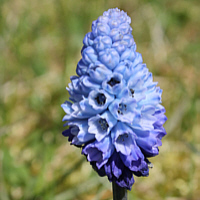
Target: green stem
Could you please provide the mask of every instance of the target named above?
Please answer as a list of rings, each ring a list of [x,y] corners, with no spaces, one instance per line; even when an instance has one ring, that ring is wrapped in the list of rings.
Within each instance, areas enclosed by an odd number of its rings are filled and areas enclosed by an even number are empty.
[[[123,188],[119,186],[113,181],[112,183],[113,193],[113,200],[127,200],[127,192],[126,188]]]

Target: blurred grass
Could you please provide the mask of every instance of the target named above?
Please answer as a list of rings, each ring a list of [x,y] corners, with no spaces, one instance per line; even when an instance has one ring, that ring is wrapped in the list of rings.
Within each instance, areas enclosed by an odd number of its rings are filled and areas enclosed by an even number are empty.
[[[148,178],[137,178],[132,190],[129,194],[129,199],[148,200],[154,199],[159,200],[195,200],[200,199],[200,84],[200,68],[199,64],[200,46],[200,0],[179,0],[175,1],[169,0],[158,1],[136,0],[137,1],[126,0],[122,1],[118,0],[79,0],[75,1],[69,0],[45,0],[41,1],[7,0],[0,0],[0,120],[0,200],[48,200],[52,199],[59,200],[104,200],[112,198],[111,185],[106,178],[100,178],[90,167],[80,154],[80,150],[70,146],[61,134],[63,129],[61,120],[64,114],[60,106],[68,97],[65,87],[69,82],[69,77],[75,73],[76,65],[80,57],[83,36],[90,30],[92,21],[109,8],[118,7],[127,12],[132,19],[133,35],[137,45],[137,51],[142,53],[144,61],[154,76],[154,80],[159,82],[159,86],[163,89],[163,104],[166,108],[168,120],[165,126],[168,134],[163,140],[163,145],[160,149],[160,155],[150,160],[155,164]]]

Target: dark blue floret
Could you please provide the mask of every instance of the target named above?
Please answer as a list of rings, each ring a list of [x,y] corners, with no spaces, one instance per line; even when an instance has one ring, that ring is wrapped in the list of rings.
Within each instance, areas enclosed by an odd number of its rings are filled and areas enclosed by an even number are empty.
[[[82,57],[78,63],[76,70],[77,76],[72,76],[67,89],[69,93],[69,97],[70,101],[66,101],[62,106],[66,114],[63,119],[67,128],[63,133],[71,144],[82,148],[82,152],[90,163],[95,171],[101,176],[107,176],[109,181],[114,181],[120,186],[130,190],[134,182],[133,175],[138,176],[148,176],[152,165],[147,158],[155,156],[159,154],[159,148],[162,144],[161,139],[167,134],[163,126],[167,119],[165,115],[165,109],[161,104],[161,97],[162,91],[153,80],[153,76],[143,62],[141,53],[136,52],[136,45],[132,35],[131,20],[124,11],[116,9],[110,9],[92,23],[92,31],[86,34],[83,40],[83,46],[81,52]]]

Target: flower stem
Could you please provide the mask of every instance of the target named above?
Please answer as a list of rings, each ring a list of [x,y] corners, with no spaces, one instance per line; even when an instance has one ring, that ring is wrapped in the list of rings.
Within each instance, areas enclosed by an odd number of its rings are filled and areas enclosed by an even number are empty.
[[[112,184],[113,194],[113,200],[127,200],[127,192],[126,188],[121,188],[123,187],[118,186],[118,184],[116,184],[113,180]]]

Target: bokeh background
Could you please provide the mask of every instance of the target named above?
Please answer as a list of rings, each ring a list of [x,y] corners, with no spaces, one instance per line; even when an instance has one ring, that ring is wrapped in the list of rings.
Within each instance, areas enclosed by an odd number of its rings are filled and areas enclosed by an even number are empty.
[[[65,88],[69,82],[69,77],[75,74],[76,65],[81,56],[80,52],[84,35],[90,31],[92,22],[106,10],[117,7],[126,11],[132,20],[133,35],[137,45],[137,51],[142,53],[144,61],[154,76],[154,81],[158,81],[160,86],[163,90],[162,102],[166,108],[168,120],[165,126],[168,134],[163,140],[163,145],[160,149],[160,155],[149,160],[155,165],[148,178],[135,178],[136,181],[129,195],[129,199],[146,200],[200,200],[200,194],[200,58],[200,0],[194,0],[122,0],[0,0],[0,200],[112,200],[111,185],[106,177],[101,179],[92,169],[90,165],[81,154],[81,150],[71,146],[60,133],[64,130],[62,120],[64,113],[60,106],[69,97]]]

